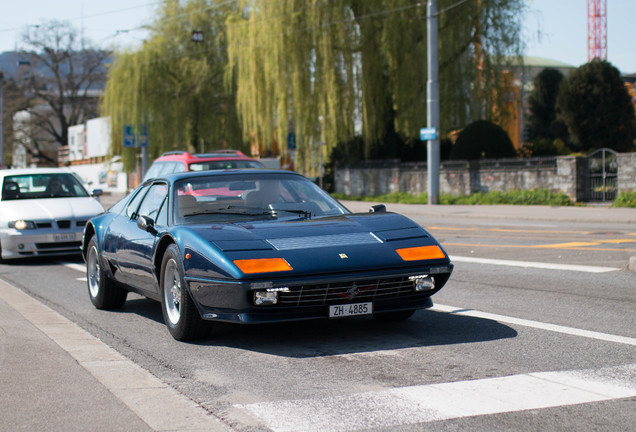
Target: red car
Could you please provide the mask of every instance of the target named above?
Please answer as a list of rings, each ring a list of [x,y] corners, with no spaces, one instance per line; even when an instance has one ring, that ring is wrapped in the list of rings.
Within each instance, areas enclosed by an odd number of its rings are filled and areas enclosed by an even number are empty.
[[[193,154],[183,151],[175,151],[167,152],[163,154],[153,162],[144,177],[144,181],[148,179],[157,177],[172,173],[191,171],[198,171],[222,169],[245,168],[266,168],[263,164],[257,160],[250,158],[240,151],[223,149],[204,154]]]

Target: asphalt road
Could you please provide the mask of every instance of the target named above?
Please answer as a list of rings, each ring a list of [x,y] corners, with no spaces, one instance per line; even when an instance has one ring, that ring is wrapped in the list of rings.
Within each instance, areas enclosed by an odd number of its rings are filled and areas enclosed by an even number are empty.
[[[456,263],[455,271],[446,287],[434,297],[435,309],[417,312],[408,322],[384,324],[368,318],[260,326],[217,325],[211,338],[194,343],[175,342],[164,327],[159,304],[132,294],[121,312],[96,311],[88,299],[81,259],[40,259],[0,264],[0,277],[65,317],[219,420],[230,431],[344,431],[348,430],[399,431],[599,430],[610,431],[634,430],[636,416],[636,273],[628,271],[629,258],[636,255],[636,212],[618,211],[611,218],[602,210],[582,214],[550,208],[508,210],[388,206],[392,210],[406,213],[432,232]],[[365,209],[367,204],[347,203],[351,209]],[[0,404],[12,395],[1,394]]]

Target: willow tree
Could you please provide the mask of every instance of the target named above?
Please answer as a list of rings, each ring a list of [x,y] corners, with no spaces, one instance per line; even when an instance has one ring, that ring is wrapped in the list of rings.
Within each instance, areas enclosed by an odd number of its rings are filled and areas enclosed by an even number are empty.
[[[367,151],[387,134],[396,131],[407,136],[417,136],[426,119],[426,3],[413,0],[240,0],[241,10],[228,21],[229,78],[238,82],[237,104],[244,132],[262,137],[264,146],[272,144],[266,137],[274,136],[282,143],[292,127],[298,136],[300,157],[312,140],[325,141],[329,147],[362,133]],[[524,0],[439,0],[439,51],[442,134],[475,120],[486,118],[497,122],[507,111],[504,107],[504,75],[507,62],[521,52],[520,21],[525,4]]]
[[[236,148],[243,147],[240,128],[236,114],[234,92],[224,85],[224,72],[227,62],[225,22],[232,8],[227,1],[218,6],[202,0],[190,0],[185,2],[176,0],[164,0],[159,7],[157,16],[150,28],[150,36],[139,49],[119,53],[110,69],[101,109],[102,115],[110,117],[114,153],[123,155],[125,166],[128,171],[133,170],[138,150],[122,147],[124,125],[146,125],[149,133],[149,156],[154,157],[165,151],[174,150],[195,150],[227,147]]]

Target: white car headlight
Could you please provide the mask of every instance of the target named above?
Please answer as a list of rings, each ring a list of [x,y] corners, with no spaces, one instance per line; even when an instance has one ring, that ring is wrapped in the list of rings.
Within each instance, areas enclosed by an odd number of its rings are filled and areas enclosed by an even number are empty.
[[[10,228],[14,228],[18,230],[35,229],[36,227],[35,223],[31,221],[19,220],[15,220],[17,221],[12,221],[8,224]]]

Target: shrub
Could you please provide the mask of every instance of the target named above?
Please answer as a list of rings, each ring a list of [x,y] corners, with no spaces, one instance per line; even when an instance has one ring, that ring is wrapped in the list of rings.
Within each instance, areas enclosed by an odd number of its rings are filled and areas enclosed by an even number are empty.
[[[516,152],[513,144],[506,131],[499,126],[491,122],[484,120],[478,120],[468,125],[460,132],[451,152],[451,159],[456,160],[474,160],[484,158],[494,159],[501,158],[512,158],[516,157]]]
[[[611,207],[636,207],[636,192],[628,191],[630,192],[621,192],[615,199]]]
[[[552,192],[546,189],[536,189],[531,190],[479,193],[472,194],[468,196],[454,196],[446,194],[440,194],[440,204],[457,205],[537,205],[562,206],[574,205],[567,194],[560,192]],[[413,195],[403,192],[397,192],[373,197],[369,196],[348,196],[341,194],[332,194],[336,199],[375,202],[410,204],[428,204],[428,194]]]

